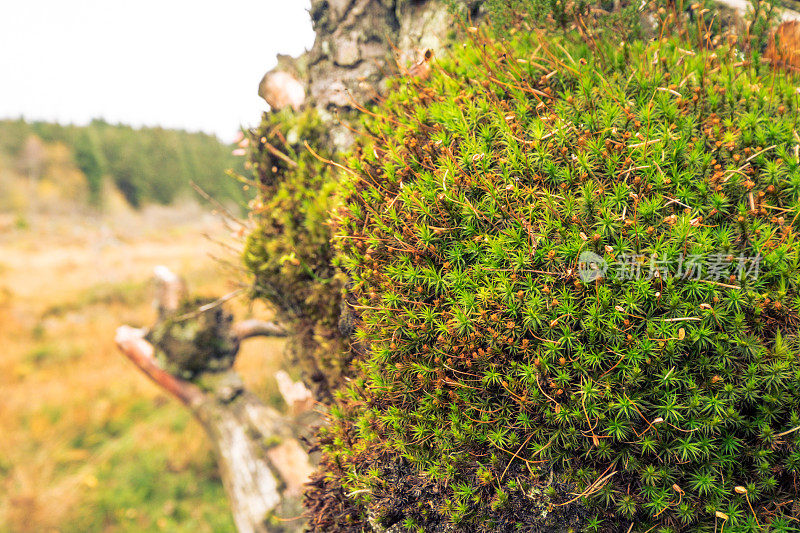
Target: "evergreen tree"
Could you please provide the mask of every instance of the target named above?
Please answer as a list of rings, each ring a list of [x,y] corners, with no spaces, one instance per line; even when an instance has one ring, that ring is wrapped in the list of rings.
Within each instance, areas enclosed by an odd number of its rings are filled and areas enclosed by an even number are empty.
[[[100,206],[102,203],[102,189],[104,170],[103,156],[99,148],[99,144],[96,133],[90,128],[86,128],[75,138],[74,153],[75,163],[81,171],[85,175],[89,192],[89,201],[92,206]]]

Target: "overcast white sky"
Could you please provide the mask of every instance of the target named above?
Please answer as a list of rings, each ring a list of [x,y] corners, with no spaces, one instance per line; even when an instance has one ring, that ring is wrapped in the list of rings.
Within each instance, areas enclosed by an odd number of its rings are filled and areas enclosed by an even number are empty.
[[[0,0],[0,118],[24,117],[82,124],[95,117],[137,125],[157,125],[214,133],[229,142],[242,124],[255,124],[266,105],[257,95],[257,86],[263,74],[275,64],[276,53],[299,54],[314,42],[306,0],[17,0]]]

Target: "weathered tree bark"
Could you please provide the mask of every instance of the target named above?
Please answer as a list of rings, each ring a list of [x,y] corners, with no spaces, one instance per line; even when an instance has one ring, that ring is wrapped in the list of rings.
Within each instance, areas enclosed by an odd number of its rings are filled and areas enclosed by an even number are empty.
[[[310,12],[316,38],[311,50],[296,58],[279,54],[277,67],[265,74],[257,91],[272,108],[314,106],[329,124],[334,144],[340,149],[347,149],[353,141],[353,132],[340,122],[348,112],[377,99],[385,90],[385,81],[399,71],[414,64],[430,49],[435,54],[440,53],[452,28],[453,16],[446,4],[459,5],[467,17],[478,18],[483,0],[464,0],[446,3],[442,0],[312,0]],[[305,98],[297,100],[298,91],[305,93]]]
[[[255,533],[300,531],[303,527],[301,502],[302,488],[313,470],[313,465],[298,439],[303,430],[320,421],[316,413],[306,412],[291,420],[263,404],[255,395],[245,390],[241,379],[232,367],[240,341],[255,336],[285,336],[285,332],[276,324],[252,320],[233,324],[231,316],[216,302],[197,308],[197,302],[187,302],[181,279],[165,269],[157,269],[159,320],[149,332],[125,326],[118,328],[116,339],[119,348],[146,375],[188,407],[204,427],[214,446],[223,482],[228,495],[237,529],[244,533]]]

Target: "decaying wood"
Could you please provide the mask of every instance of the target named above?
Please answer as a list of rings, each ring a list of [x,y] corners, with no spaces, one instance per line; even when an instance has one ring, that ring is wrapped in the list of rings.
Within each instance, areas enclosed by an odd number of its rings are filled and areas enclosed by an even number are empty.
[[[117,331],[115,341],[122,352],[142,371],[157,384],[177,398],[185,405],[193,408],[199,405],[203,400],[204,394],[196,385],[176,377],[161,369],[155,361],[153,346],[144,339],[145,331],[140,329],[122,325]]]
[[[236,323],[233,327],[233,332],[240,341],[249,338],[258,336],[277,337],[284,337],[289,334],[280,326],[272,322],[267,322],[255,319],[251,319]]]
[[[187,406],[204,427],[214,446],[223,483],[229,498],[236,527],[242,533],[259,533],[301,531],[303,526],[300,499],[303,485],[313,471],[312,463],[298,440],[298,434],[319,420],[314,412],[299,413],[299,419],[290,419],[264,404],[258,397],[246,390],[240,377],[231,366],[240,341],[256,336],[285,336],[286,332],[277,324],[255,320],[232,324],[228,314],[217,305],[195,315],[186,313],[186,291],[182,279],[162,267],[156,271],[158,322],[149,331],[123,326],[117,330],[116,342],[121,351],[148,377]],[[205,346],[215,346],[209,353],[191,353],[193,349],[202,352]]]

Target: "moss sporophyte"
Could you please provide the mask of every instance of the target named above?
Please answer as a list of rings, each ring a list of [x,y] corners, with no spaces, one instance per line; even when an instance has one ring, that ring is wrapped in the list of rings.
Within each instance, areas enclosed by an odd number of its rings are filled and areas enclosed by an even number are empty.
[[[365,133],[338,179],[339,197],[333,207],[338,260],[348,279],[347,294],[356,315],[353,342],[365,348],[331,410],[332,424],[322,432],[324,474],[316,486],[339,491],[343,520],[405,525],[406,530],[521,531],[795,531],[800,461],[800,389],[797,225],[800,195],[797,78],[741,58],[729,45],[694,47],[683,39],[577,42],[523,31],[496,41],[481,30],[434,62],[428,77],[395,79],[388,97],[365,120]]]

